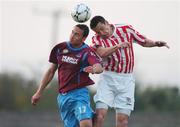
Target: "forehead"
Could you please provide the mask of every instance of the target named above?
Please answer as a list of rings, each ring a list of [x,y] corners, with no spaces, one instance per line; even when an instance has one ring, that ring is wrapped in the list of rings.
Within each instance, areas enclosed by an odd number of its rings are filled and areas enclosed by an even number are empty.
[[[75,26],[74,28],[73,26],[73,32],[80,33],[78,34],[83,34],[83,29],[82,31],[79,27]]]

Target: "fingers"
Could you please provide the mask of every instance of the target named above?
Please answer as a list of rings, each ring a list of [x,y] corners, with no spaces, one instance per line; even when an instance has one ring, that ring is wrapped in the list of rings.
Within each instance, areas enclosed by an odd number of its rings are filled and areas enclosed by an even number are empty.
[[[37,100],[33,99],[31,100],[31,104],[35,106],[37,104]]]
[[[118,47],[121,48],[129,48],[131,44],[129,42],[125,42],[121,44],[120,43]]]
[[[39,96],[35,94],[35,95],[32,96],[31,100],[31,104],[35,106],[36,105],[37,105],[38,100],[39,102],[40,97],[41,96]]]
[[[35,106],[37,103],[37,99],[36,99],[32,97],[31,102],[31,104]]]
[[[163,47],[164,46],[169,49],[170,48],[167,44],[166,42],[161,41],[157,41],[155,42],[158,47]]]
[[[170,47],[166,44],[165,43],[165,47],[169,49]]]
[[[93,67],[91,66],[87,66],[89,67],[85,67],[83,70],[84,72],[91,73],[93,71]]]

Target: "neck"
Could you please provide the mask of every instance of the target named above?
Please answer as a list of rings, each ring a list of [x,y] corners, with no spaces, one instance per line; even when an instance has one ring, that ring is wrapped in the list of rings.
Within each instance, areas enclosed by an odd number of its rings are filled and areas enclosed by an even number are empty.
[[[74,48],[79,48],[84,44],[82,43],[80,44],[72,44],[70,45]]]
[[[113,25],[109,25],[110,29],[110,36],[112,36],[114,32],[114,26]]]

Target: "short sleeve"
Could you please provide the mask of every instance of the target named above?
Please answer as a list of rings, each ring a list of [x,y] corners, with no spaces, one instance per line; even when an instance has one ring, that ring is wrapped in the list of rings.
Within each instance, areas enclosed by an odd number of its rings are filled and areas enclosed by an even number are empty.
[[[99,47],[103,46],[102,45],[102,43],[100,39],[100,36],[93,36],[92,39],[92,43],[91,47],[95,50]]]
[[[128,32],[132,35],[133,39],[133,43],[136,43],[142,45],[144,43],[145,43],[146,36],[145,38],[145,36],[141,34],[137,31],[130,25],[129,25],[127,29]]]
[[[49,62],[56,64],[58,63],[57,58],[57,46],[55,46],[51,51],[49,58]]]
[[[101,63],[101,58],[99,57],[98,56],[92,49],[90,50],[89,51],[87,56],[88,58],[88,62],[90,66],[91,64],[91,66],[98,63]]]

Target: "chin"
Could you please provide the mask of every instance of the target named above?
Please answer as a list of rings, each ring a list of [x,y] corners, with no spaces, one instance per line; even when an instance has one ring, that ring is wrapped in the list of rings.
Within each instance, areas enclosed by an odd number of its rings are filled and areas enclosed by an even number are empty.
[[[109,37],[105,36],[102,36],[102,38],[107,39]]]

